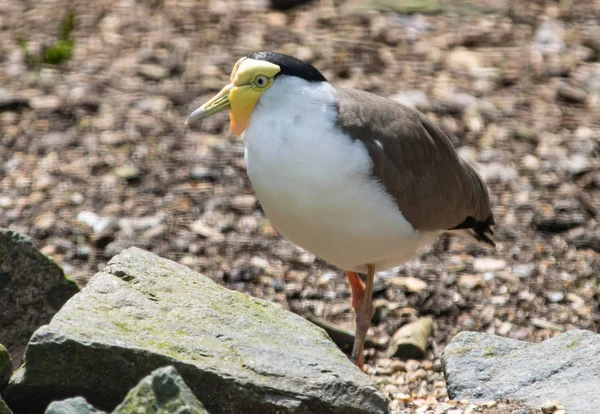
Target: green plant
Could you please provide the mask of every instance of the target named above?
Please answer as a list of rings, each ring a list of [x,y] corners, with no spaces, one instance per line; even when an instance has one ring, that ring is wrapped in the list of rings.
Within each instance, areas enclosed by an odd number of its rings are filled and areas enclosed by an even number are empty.
[[[45,51],[43,58],[43,63],[55,65],[59,64],[69,59],[72,55],[75,42],[74,38],[72,37],[72,33],[75,26],[75,14],[73,10],[69,10],[67,14],[63,19],[61,25],[61,32],[59,40]]]
[[[39,55],[31,53],[27,40],[23,39],[18,40],[20,48],[25,52],[27,63],[30,67],[42,64],[57,65],[71,58],[75,44],[75,40],[72,35],[75,25],[75,14],[73,10],[69,10],[61,22],[59,39],[51,45],[43,49]]]

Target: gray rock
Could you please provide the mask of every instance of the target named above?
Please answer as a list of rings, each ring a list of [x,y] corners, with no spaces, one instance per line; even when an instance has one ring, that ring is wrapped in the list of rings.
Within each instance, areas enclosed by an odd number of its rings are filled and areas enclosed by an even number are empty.
[[[0,343],[0,389],[2,389],[9,381],[12,375],[13,371],[12,360],[10,354],[6,348]]]
[[[475,403],[503,399],[520,401],[538,409],[549,400],[560,402],[568,413],[587,414],[596,414],[600,403],[600,395],[597,391],[600,387],[600,335],[585,330],[572,330],[538,344],[531,344],[511,339],[474,332],[460,332],[444,350],[442,361],[447,383],[449,397],[453,399],[466,399]]]
[[[270,412],[293,413],[387,413],[386,400],[372,381],[350,362],[322,330],[308,321],[273,304],[225,289],[207,278],[181,265],[136,248],[130,248],[113,258],[104,270],[93,277],[85,288],[67,303],[49,324],[36,332],[28,345],[25,370],[15,377],[5,392],[6,402],[23,412],[34,412],[53,399],[81,395],[97,407],[108,410],[116,406],[139,379],[157,368],[169,365],[175,366],[191,389],[211,413],[263,413]]]
[[[55,262],[44,255],[34,246],[29,238],[9,230],[0,227],[0,341],[9,351],[12,356],[15,368],[21,364],[26,344],[33,332],[41,326],[49,322],[52,317],[70,297],[79,291],[76,284],[65,276],[62,270]]]
[[[105,412],[99,411],[91,405],[82,397],[74,397],[76,398],[71,398],[61,401],[55,401],[50,404],[45,411],[45,414],[101,414]]]
[[[0,414],[13,414],[11,410],[9,408],[4,401],[0,395]]]
[[[565,33],[564,23],[561,21],[552,21],[550,20],[542,22],[535,33],[534,40],[532,47],[533,51],[538,51],[544,54],[550,54],[557,53],[565,49],[564,35]]]
[[[197,399],[185,383],[174,367],[169,366],[155,370],[146,377],[134,388],[129,392],[122,403],[114,410],[113,414],[128,414],[137,412],[144,413],[166,414],[175,413],[198,414],[208,414],[201,402]]]

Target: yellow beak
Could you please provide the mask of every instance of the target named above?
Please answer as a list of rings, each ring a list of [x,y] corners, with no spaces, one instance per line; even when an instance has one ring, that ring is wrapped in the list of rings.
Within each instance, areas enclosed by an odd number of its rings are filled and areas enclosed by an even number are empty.
[[[207,118],[214,114],[230,108],[230,101],[229,96],[232,90],[235,86],[232,84],[227,84],[220,92],[207,102],[192,112],[189,116],[184,125],[188,125],[193,122]]]

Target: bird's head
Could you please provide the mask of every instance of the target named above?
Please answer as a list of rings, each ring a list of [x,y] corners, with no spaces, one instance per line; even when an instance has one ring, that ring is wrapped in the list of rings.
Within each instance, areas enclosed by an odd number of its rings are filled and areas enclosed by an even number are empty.
[[[311,82],[321,82],[326,81],[325,77],[315,68],[309,64],[293,57],[275,52],[260,52],[250,54],[238,60],[234,66],[230,78],[230,82],[216,95],[196,110],[192,112],[186,121],[186,125],[198,120],[204,119],[218,112],[229,109],[231,126],[235,134],[240,135],[245,131],[248,126],[254,109],[265,92],[277,81],[280,76],[296,76]]]

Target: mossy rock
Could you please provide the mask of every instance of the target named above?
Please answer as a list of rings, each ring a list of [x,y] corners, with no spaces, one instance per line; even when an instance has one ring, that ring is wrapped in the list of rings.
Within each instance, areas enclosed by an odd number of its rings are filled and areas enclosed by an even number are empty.
[[[5,394],[6,401],[21,412],[38,413],[52,400],[81,395],[98,408],[109,411],[122,401],[128,391],[153,370],[169,365],[174,366],[196,396],[211,413],[309,413],[314,412],[351,414],[388,412],[387,402],[371,379],[350,362],[323,330],[306,320],[274,304],[223,288],[207,278],[181,265],[136,248],[130,248],[113,258],[104,270],[93,277],[85,288],[68,302],[48,325],[37,330],[28,344],[25,370],[14,377]]]
[[[0,310],[0,341],[12,354],[14,367],[21,364],[25,346],[35,330],[48,322],[67,300],[80,290],[74,282],[64,275],[63,271],[54,261],[43,254],[36,248],[28,237],[4,228],[0,228]]]
[[[112,414],[130,414],[134,413],[155,414],[185,413],[188,414],[209,414],[201,403],[187,386],[174,367],[169,366],[155,370],[146,377],[134,388],[129,392],[122,403],[114,410]]]
[[[105,414],[105,412],[98,410],[87,402],[83,397],[76,397],[60,401],[56,401],[51,403],[47,408],[44,414]]]
[[[0,390],[8,383],[12,375],[13,371],[12,360],[10,354],[6,348],[0,343]]]

